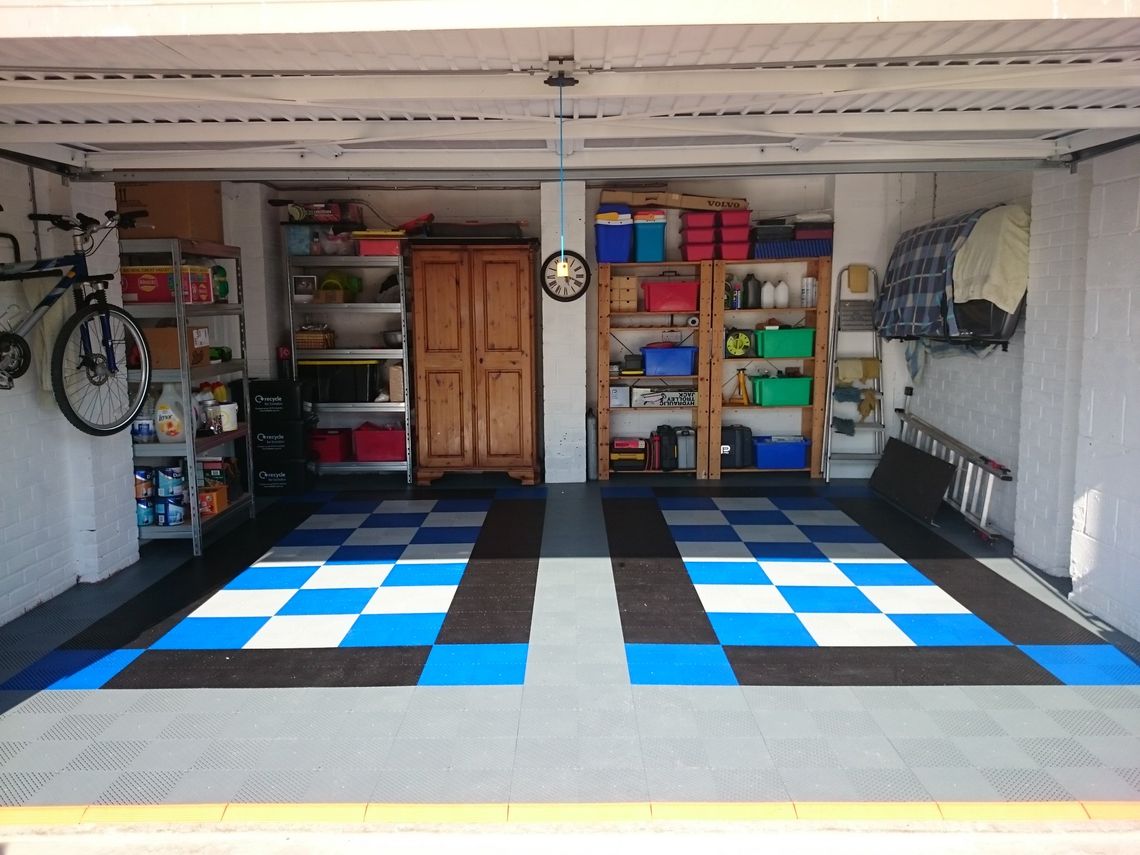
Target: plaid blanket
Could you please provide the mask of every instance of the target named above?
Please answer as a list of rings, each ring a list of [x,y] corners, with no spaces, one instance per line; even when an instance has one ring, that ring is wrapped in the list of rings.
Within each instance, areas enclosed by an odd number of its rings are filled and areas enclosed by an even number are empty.
[[[987,207],[970,212],[928,223],[905,232],[896,243],[884,275],[883,285],[874,305],[874,324],[881,337],[888,339],[930,337],[942,339],[959,335],[954,315],[952,276],[955,255]]]

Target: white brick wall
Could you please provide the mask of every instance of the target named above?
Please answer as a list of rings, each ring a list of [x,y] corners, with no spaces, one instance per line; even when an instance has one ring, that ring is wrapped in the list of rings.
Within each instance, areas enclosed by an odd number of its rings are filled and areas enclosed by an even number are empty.
[[[1136,638],[1140,638],[1140,391],[1140,299],[1136,272],[1140,267],[1140,149],[1132,147],[1092,161],[1092,190],[1090,206],[1085,308],[1070,570],[1074,585],[1073,599]]]
[[[1088,240],[1091,168],[1074,174],[1055,169],[1034,174],[1029,293],[1025,323],[1024,362],[1019,441],[1015,549],[1019,557],[1052,575],[1069,575],[1070,550],[1085,309],[1086,250]]]
[[[222,201],[225,243],[240,247],[246,312],[247,358],[250,377],[276,377],[276,348],[287,332],[284,302],[286,290],[282,267],[280,218],[282,209],[271,208],[266,202],[276,194],[269,188],[258,183],[222,183]],[[237,343],[236,327],[223,332],[219,326],[218,331],[232,347]]]
[[[916,385],[910,411],[988,456],[1017,469],[1024,344],[1024,324],[1009,345],[1008,353],[997,352],[984,359],[964,353],[930,361],[921,383]],[[987,205],[1008,202],[1030,204],[1032,172],[984,173],[943,173],[922,179],[913,203],[904,213],[904,228]],[[1007,536],[1013,537],[1017,481],[996,487],[991,514],[992,523]]]
[[[41,382],[39,360],[13,390],[0,392],[0,426],[5,440],[0,446],[0,481],[15,488],[0,494],[0,625],[77,583],[105,577],[138,559],[138,546],[134,515],[129,435],[101,439],[87,437],[68,424]],[[82,211],[95,216],[114,207],[113,187],[105,184],[64,184],[56,177],[36,172],[36,195],[40,212]],[[4,212],[0,214],[0,230],[18,235],[25,258],[34,256],[36,249],[31,224],[25,216],[33,210],[28,169],[0,161],[0,185],[5,186]],[[118,271],[118,245],[113,235],[89,264],[97,273]],[[41,228],[41,254],[61,254],[70,251],[70,238]],[[0,283],[0,306],[26,305],[21,290],[14,283]],[[52,312],[54,324],[60,324],[73,305],[62,300]],[[117,280],[109,291],[113,302],[121,300]],[[0,247],[0,260],[9,261],[6,247]]]

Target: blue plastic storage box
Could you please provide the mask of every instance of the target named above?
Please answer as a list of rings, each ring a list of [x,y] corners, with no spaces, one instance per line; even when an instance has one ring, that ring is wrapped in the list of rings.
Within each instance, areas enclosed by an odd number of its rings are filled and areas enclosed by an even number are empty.
[[[813,258],[818,257],[831,256],[833,241],[829,239],[804,239],[802,240],[789,240],[758,242],[754,244],[754,258],[761,259]]]
[[[758,436],[753,438],[754,457],[756,469],[778,470],[783,469],[802,469],[808,466],[808,453],[811,441],[801,437],[786,437]]]
[[[666,222],[634,222],[634,260],[638,262],[663,262],[665,258],[665,242]]]
[[[697,347],[693,346],[674,346],[670,347],[645,347],[641,348],[646,376],[691,376],[695,374]]]
[[[625,223],[610,223],[595,220],[596,248],[597,263],[625,263],[631,260],[633,249],[634,227],[631,218],[632,210],[627,204],[603,204],[598,207],[597,214],[615,213],[628,217]]]

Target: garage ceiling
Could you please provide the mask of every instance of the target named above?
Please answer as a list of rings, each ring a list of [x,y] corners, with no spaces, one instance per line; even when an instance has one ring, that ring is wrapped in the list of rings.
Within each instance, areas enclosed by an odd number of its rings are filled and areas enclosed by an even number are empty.
[[[386,176],[548,174],[556,162],[558,91],[544,84],[552,57],[570,57],[578,85],[565,90],[567,172],[585,177],[679,170],[691,174],[852,169],[943,168],[954,163],[1034,166],[1063,161],[1076,152],[1140,134],[1140,20],[1090,20],[699,26],[177,36],[71,39],[0,39],[0,148],[66,163],[73,169],[122,176],[164,171],[169,177],[202,170],[228,176],[365,171]]]

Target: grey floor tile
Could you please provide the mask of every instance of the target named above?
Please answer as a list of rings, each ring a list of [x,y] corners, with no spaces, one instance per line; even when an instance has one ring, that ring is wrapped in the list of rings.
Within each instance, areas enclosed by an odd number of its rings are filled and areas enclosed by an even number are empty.
[[[1075,738],[1107,766],[1118,768],[1140,767],[1140,740],[1133,736],[1111,736],[1107,737],[1093,736],[1079,736]]]
[[[855,788],[845,770],[833,768],[779,768],[779,774],[790,799],[794,801],[853,801],[859,799]]]
[[[1103,767],[1085,767],[1083,768],[1049,768],[1048,772],[1060,786],[1072,794],[1074,798],[1084,801],[1135,801],[1140,795],[1140,788],[1135,787],[1113,770]]]
[[[908,689],[922,708],[929,710],[977,710],[978,706],[974,699],[963,687],[953,686],[917,686]]]
[[[944,736],[944,730],[928,711],[919,709],[907,709],[871,709],[871,714],[883,733],[888,734],[893,738],[939,738]]]
[[[457,736],[461,738],[516,738],[519,734],[520,711],[517,707],[510,709],[494,710],[490,709],[466,710],[460,723]]]
[[[776,766],[781,769],[790,768],[839,769],[839,763],[828,741],[820,738],[765,738]]]
[[[951,739],[940,738],[891,738],[891,743],[906,766],[913,767],[944,768],[948,767],[965,768],[971,766],[970,762]]]
[[[133,769],[140,771],[190,770],[212,743],[208,740],[160,740],[154,739],[147,742],[145,747],[134,760],[132,765]]]
[[[237,714],[232,712],[215,714],[189,713],[181,713],[175,716],[165,728],[158,734],[161,739],[214,739],[225,730]]]
[[[50,783],[57,773],[40,771],[16,771],[6,770],[0,772],[0,806],[6,807],[21,806],[27,803],[38,792]]]
[[[868,710],[911,710],[922,708],[919,700],[909,687],[877,686],[870,687],[854,687],[850,690]]]
[[[865,705],[850,687],[842,686],[821,686],[817,687],[802,687],[806,707],[811,710],[847,710],[852,711],[865,709]]]
[[[520,737],[516,743],[516,768],[573,768],[577,765],[578,749],[578,740],[574,738],[544,737]]]
[[[367,802],[375,789],[381,773],[376,770],[351,770],[339,769],[334,771],[326,770],[313,771],[303,795],[299,800],[308,803],[358,803]]]
[[[388,736],[369,739],[349,739],[311,740],[310,745],[312,751],[318,759],[317,768],[323,771],[347,770],[354,771],[379,769],[383,766],[394,740]]]
[[[21,753],[29,746],[33,744],[31,741],[0,741],[0,769],[4,768],[6,763]]]
[[[727,710],[712,709],[693,711],[698,731],[708,738],[733,738],[756,737],[761,735],[760,727],[753,713],[748,710]]]
[[[468,716],[462,709],[454,710],[450,709],[432,710],[418,709],[409,712],[403,719],[395,733],[396,739],[439,738],[454,738],[458,736],[462,725]]]
[[[808,709],[808,696],[806,692],[797,687],[742,686],[739,690],[751,709],[755,711],[802,711]]]
[[[611,685],[603,686],[585,685],[576,688],[574,695],[575,699],[574,706],[579,709],[586,710],[625,711],[633,712],[635,708],[632,687],[628,685],[620,686]]]
[[[551,662],[540,668],[533,669],[528,665],[525,676],[524,685],[529,686],[534,685],[557,686],[574,686],[580,684],[580,666],[574,661],[566,662]]]
[[[232,801],[254,803],[286,803],[301,802],[316,773],[310,770],[269,771],[258,770],[247,774],[235,792]]]
[[[974,768],[992,767],[997,768],[1024,769],[1039,768],[1040,764],[1011,737],[959,737],[951,739],[958,749]]]
[[[62,719],[63,715],[15,714],[11,714],[0,720],[0,739],[10,741],[33,740],[41,739],[49,731],[56,727]]]
[[[509,686],[472,686],[467,694],[465,709],[470,710],[490,710],[494,711],[507,710],[518,710],[521,706],[523,694],[523,686],[519,685]]]
[[[1048,715],[1052,718],[1071,735],[1097,737],[1124,736],[1129,735],[1129,731],[1117,721],[1106,713],[1098,710],[1080,710],[1061,709],[1048,711]]]
[[[1069,735],[1068,731],[1043,710],[1034,708],[1026,709],[1010,709],[990,709],[986,713],[1009,734],[1026,737],[1064,737]]]
[[[129,712],[118,716],[114,722],[100,735],[100,739],[109,740],[154,740],[169,725],[175,714],[170,712],[141,713],[135,712]]]
[[[476,738],[474,739],[459,739],[454,742],[450,764],[450,768],[457,770],[492,769],[500,770],[513,768],[516,756],[516,738]]]
[[[76,740],[72,741],[52,740],[50,741],[31,742],[28,748],[20,752],[3,764],[4,771],[21,772],[58,772],[62,770],[93,743],[89,740]]]
[[[678,769],[709,768],[710,764],[705,748],[704,740],[696,738],[675,739],[643,736],[641,740],[642,757],[646,769]]]
[[[53,725],[41,734],[40,739],[47,740],[77,740],[98,738],[104,731],[114,723],[117,717],[113,714],[69,714],[62,717]]]
[[[575,668],[576,682],[580,685],[590,683],[601,685],[612,685],[617,686],[630,685],[630,679],[627,665],[624,662],[620,664],[608,664],[578,663]]]
[[[813,710],[810,714],[816,723],[820,734],[829,738],[852,737],[870,737],[882,735],[882,731],[875,719],[867,712],[863,710]]]
[[[1114,686],[1079,686],[1073,688],[1074,692],[1096,707],[1103,709],[1140,709],[1140,695],[1134,687]]]
[[[709,767],[715,770],[733,770],[766,769],[774,766],[774,762],[765,740],[760,736],[735,738],[709,738],[702,740]]]
[[[980,768],[980,772],[1003,798],[1012,801],[1066,801],[1071,800],[1075,797],[1047,771],[1040,769],[1008,768]]]
[[[268,756],[275,741],[264,739],[243,740],[233,739],[223,739],[209,742],[190,768],[198,771],[211,770],[254,770]]]
[[[644,766],[640,741],[636,736],[626,738],[598,737],[583,737],[578,740],[578,753],[575,766],[582,769],[637,768]]]
[[[1038,737],[1016,739],[1020,749],[1030,756],[1042,767],[1051,769],[1055,767],[1104,767],[1102,761],[1074,738]]]
[[[544,685],[524,684],[521,705],[523,710],[556,710],[575,709],[579,708],[580,689],[572,685]]]
[[[395,686],[397,687],[359,687],[337,690],[336,695],[345,697],[343,703],[347,709],[362,712],[374,712],[382,710],[393,711],[402,711],[408,708],[414,697],[422,695],[424,689],[450,687],[441,687]]]
[[[1118,765],[1113,771],[1123,780],[1127,783],[1138,793],[1140,793],[1140,766],[1135,766],[1121,767]]]
[[[52,779],[30,796],[24,803],[30,805],[85,805],[93,803],[115,780],[121,773],[113,771],[81,771],[61,773],[53,776]]]
[[[451,759],[454,752],[454,739],[404,738],[394,740],[384,762],[384,768],[407,770],[446,770],[451,764]]]
[[[584,708],[577,711],[577,736],[582,737],[603,737],[636,739],[639,733],[637,717],[633,709]]]
[[[506,803],[510,798],[513,777],[511,770],[507,768],[490,767],[477,769],[452,769],[440,782],[440,801],[447,803]]]
[[[446,769],[427,770],[402,768],[384,768],[379,771],[374,789],[368,800],[373,802],[390,803],[440,803],[444,801],[444,793],[447,788],[446,782],[450,774]]]
[[[760,802],[785,801],[789,798],[782,776],[777,770],[769,768],[713,768],[712,775],[716,790],[716,798],[721,801]]]
[[[108,805],[152,805],[165,803],[169,796],[185,773],[181,770],[150,770],[146,771],[124,771],[94,800],[93,804]]]
[[[8,715],[56,715],[61,716],[74,711],[79,706],[93,693],[86,691],[58,691],[44,690],[28,696],[27,692],[19,693],[13,693],[18,702]]]
[[[992,712],[996,710],[1007,710],[1030,709],[1034,706],[1032,700],[1016,686],[968,686],[961,689],[979,708]]]
[[[754,716],[760,731],[764,737],[769,739],[780,738],[813,737],[817,738],[822,736],[819,726],[814,718],[804,712],[792,710],[755,710]]]
[[[931,794],[911,770],[903,768],[853,768],[846,771],[858,799],[862,801],[932,801]]]
[[[987,778],[976,768],[937,767],[912,767],[910,770],[934,800],[941,801],[998,801],[1004,798]]]
[[[643,738],[694,738],[702,736],[696,713],[690,710],[681,710],[646,706],[639,704],[636,711],[636,716],[638,729]]]
[[[1140,707],[1112,707],[1110,708],[1105,708],[1105,714],[1118,723],[1130,733],[1140,735]]]
[[[1000,725],[984,711],[961,709],[932,709],[928,713],[947,737],[995,737],[1008,735]]]
[[[713,770],[705,768],[654,768],[646,767],[645,774],[648,799],[655,801],[716,801],[719,797],[720,788],[716,775]]]
[[[842,767],[860,769],[901,768],[905,763],[892,744],[884,735],[875,737],[853,737],[845,739],[832,739],[828,740],[832,752]]]
[[[71,760],[65,768],[65,771],[97,771],[124,770],[131,767],[137,757],[146,746],[146,742],[139,740],[118,740],[112,741],[96,740]]]
[[[1075,687],[1060,685],[1056,686],[1033,686],[1021,687],[1021,691],[1032,700],[1035,707],[1047,710],[1062,709],[1066,710],[1093,709],[1095,705]]]

